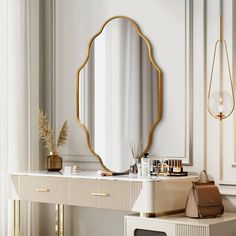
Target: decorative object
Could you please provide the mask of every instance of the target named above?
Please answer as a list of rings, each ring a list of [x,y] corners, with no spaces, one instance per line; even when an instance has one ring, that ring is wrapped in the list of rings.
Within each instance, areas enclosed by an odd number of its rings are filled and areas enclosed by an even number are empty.
[[[141,162],[141,158],[143,155],[143,141],[141,140],[137,141],[139,140],[132,140],[129,142],[129,146],[133,157],[133,164],[135,164],[136,162],[136,164]]]
[[[141,176],[141,168],[138,168],[138,167],[141,163],[141,159],[143,155],[143,141],[141,140],[132,140],[129,142],[129,146],[133,157],[133,163],[134,164],[130,165],[130,169],[129,172],[130,176],[136,176],[138,173],[138,177]]]
[[[220,39],[217,40],[215,44],[213,60],[211,71],[210,81],[208,95],[208,110],[211,116],[221,121],[231,115],[234,109],[235,105],[234,88],[233,89],[232,75],[230,67],[230,65],[228,53],[227,44],[224,38],[223,39],[222,21],[222,17],[220,14]],[[216,56],[217,52],[219,53],[219,82],[217,87],[219,87],[219,90],[211,91],[214,90],[212,86]],[[225,79],[224,76],[224,69],[223,60],[224,56],[223,54],[225,51],[225,55],[227,66],[227,68],[230,85],[230,91],[228,92],[225,90],[227,89],[225,85],[224,84]]]
[[[58,171],[62,169],[62,159],[58,154],[58,148],[65,145],[67,139],[68,127],[67,121],[65,121],[60,131],[57,141],[56,140],[55,134],[53,130],[51,128],[47,119],[47,117],[40,109],[39,114],[39,137],[42,139],[49,151],[49,155],[45,159],[45,168],[49,171]]]
[[[158,167],[158,175],[162,175],[167,176],[169,172],[169,168],[168,164],[164,161],[164,159],[160,162],[162,163],[159,163],[157,167]]]
[[[63,169],[63,175],[71,175],[72,171],[72,167],[70,166],[64,166]]]
[[[144,154],[141,159],[141,170],[142,174],[141,172],[142,177],[150,177],[151,173],[151,161],[150,157],[148,153],[144,153]]]
[[[132,161],[132,156],[129,150],[129,141],[133,139],[143,140],[143,153],[148,152],[152,144],[153,132],[160,121],[162,117],[162,94],[163,90],[162,83],[163,78],[162,73],[153,56],[152,47],[150,42],[133,19],[125,16],[116,16],[109,19],[103,24],[101,29],[89,40],[87,54],[83,63],[79,68],[77,73],[76,92],[76,109],[77,121],[84,130],[87,136],[87,142],[90,150],[98,160],[104,171],[128,174],[128,170]]]
[[[75,173],[79,172],[80,170],[79,166],[77,165],[73,165],[72,172]]]
[[[50,152],[49,157],[48,155],[45,159],[45,169],[49,171],[60,171],[62,168],[62,159],[58,154],[57,152]]]

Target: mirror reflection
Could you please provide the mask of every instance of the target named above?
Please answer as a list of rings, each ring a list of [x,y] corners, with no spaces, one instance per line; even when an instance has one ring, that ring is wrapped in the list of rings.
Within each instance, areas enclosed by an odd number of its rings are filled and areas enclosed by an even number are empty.
[[[110,170],[116,172],[120,172],[128,170],[133,161],[130,145],[135,142],[142,142],[144,151],[148,147],[151,137],[151,131],[158,118],[158,73],[150,61],[148,46],[144,39],[137,32],[137,30],[129,19],[123,18],[116,18],[109,22],[104,28],[101,34],[98,35],[92,43],[89,52],[89,58],[86,64],[79,72],[79,116],[80,120],[86,127],[89,133],[90,143],[91,147],[100,158],[105,166]]]

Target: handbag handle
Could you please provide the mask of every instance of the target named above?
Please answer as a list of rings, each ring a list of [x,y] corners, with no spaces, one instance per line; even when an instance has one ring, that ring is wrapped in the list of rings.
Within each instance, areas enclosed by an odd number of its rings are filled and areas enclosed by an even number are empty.
[[[202,170],[199,177],[198,183],[208,183],[209,182],[209,178],[207,174],[206,170]]]

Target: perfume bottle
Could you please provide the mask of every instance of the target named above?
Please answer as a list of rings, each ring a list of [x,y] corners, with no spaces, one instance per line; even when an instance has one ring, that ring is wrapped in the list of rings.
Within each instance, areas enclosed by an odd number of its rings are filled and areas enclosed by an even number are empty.
[[[173,168],[173,172],[177,173],[181,173],[183,170],[182,164],[182,160],[176,160],[178,159],[172,161],[174,162]]]
[[[153,172],[150,174],[155,175],[157,175],[159,170],[159,167],[158,167],[161,162],[158,160],[153,160],[152,167],[153,168]]]
[[[148,153],[144,153],[144,155],[142,159],[141,160],[142,176],[142,177],[146,177],[150,176],[150,172],[151,170],[150,165],[151,167],[151,161],[149,157],[149,154]]]

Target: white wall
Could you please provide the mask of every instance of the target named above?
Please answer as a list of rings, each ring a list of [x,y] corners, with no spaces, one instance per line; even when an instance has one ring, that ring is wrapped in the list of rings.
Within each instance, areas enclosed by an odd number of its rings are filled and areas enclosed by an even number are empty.
[[[85,57],[88,40],[99,28],[107,18],[116,15],[126,15],[134,19],[140,26],[145,35],[149,38],[153,46],[155,59],[163,71],[165,91],[164,118],[160,126],[156,129],[152,151],[153,155],[168,156],[185,156],[188,163],[192,156],[193,166],[186,167],[189,171],[198,172],[205,167],[213,178],[221,184],[221,188],[224,195],[226,210],[236,210],[236,175],[235,166],[236,161],[235,130],[235,114],[220,124],[207,113],[206,99],[213,53],[214,42],[218,39],[218,24],[219,2],[215,0],[200,0],[196,1],[184,0],[121,0],[117,1],[105,0],[70,0],[66,1],[60,0],[52,0],[54,7],[53,41],[54,69],[53,81],[54,91],[50,96],[52,101],[51,105],[55,124],[58,128],[66,118],[70,124],[69,142],[65,149],[61,150],[67,163],[78,161],[82,167],[96,169],[98,166],[91,155],[87,147],[85,133],[76,123],[75,104],[75,89],[76,71]],[[111,235],[120,236],[123,228],[121,221],[122,215],[126,213],[82,208],[73,208],[71,211],[73,222],[72,230],[68,235],[86,235],[85,225],[96,235],[110,235],[110,227],[114,225],[120,229]],[[236,67],[232,60],[235,61],[235,43],[236,3],[232,0],[223,0],[223,16],[224,36],[228,43],[230,60],[234,76]],[[192,22],[191,17],[187,18],[192,24],[191,29],[185,26],[185,6],[193,3]],[[109,228],[101,227],[106,220]],[[191,85],[186,91],[184,82]],[[185,37],[190,36],[194,37],[188,41]],[[173,111],[179,115],[173,116]],[[179,97],[185,93],[185,97]],[[177,98],[180,102],[176,103]]]

